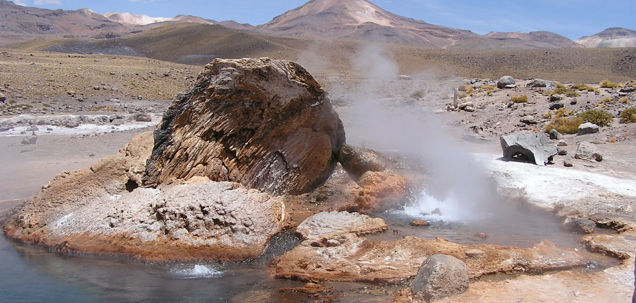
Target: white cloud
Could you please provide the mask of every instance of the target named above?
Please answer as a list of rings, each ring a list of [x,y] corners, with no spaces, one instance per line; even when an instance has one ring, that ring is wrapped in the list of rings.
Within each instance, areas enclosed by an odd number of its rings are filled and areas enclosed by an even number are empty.
[[[38,6],[50,4],[57,5],[61,5],[61,1],[59,0],[35,0],[34,3],[34,5]]]
[[[13,0],[14,4],[22,6],[27,6],[26,0]]]

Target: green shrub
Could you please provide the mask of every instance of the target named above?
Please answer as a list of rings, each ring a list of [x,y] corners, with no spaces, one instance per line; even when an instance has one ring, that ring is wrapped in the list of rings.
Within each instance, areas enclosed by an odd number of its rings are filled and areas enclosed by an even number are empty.
[[[545,128],[545,133],[555,129],[560,133],[565,134],[575,134],[578,132],[578,128],[584,121],[584,119],[579,117],[567,118],[556,118],[549,124]]]
[[[613,117],[611,114],[605,111],[601,110],[595,110],[591,109],[593,110],[588,110],[578,115],[581,118],[588,122],[590,122],[602,127],[610,125]]]
[[[526,95],[516,95],[511,97],[511,101],[515,103],[523,103],[528,102],[528,96]]]
[[[629,123],[636,123],[636,108],[630,108],[623,110],[620,114],[620,123],[626,124]]]

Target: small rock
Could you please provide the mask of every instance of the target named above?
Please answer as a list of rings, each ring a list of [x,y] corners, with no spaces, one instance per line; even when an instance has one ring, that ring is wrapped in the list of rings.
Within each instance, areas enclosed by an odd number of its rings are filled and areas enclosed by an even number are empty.
[[[3,104],[6,100],[6,98],[4,94],[0,93],[0,102],[3,102]]]
[[[557,154],[561,156],[563,156],[567,155],[568,152],[566,152],[568,151],[562,148],[558,147],[557,148]]]
[[[76,121],[72,120],[65,123],[65,127],[70,128],[75,128],[79,126],[79,123]]]
[[[29,136],[25,138],[21,141],[21,144],[26,145],[28,145],[35,144],[37,140],[37,136]]]
[[[533,88],[537,87],[538,88],[543,87],[547,87],[547,84],[545,80],[541,79],[534,79],[525,86]]]
[[[475,108],[472,106],[468,106],[464,108],[464,111],[469,112],[475,112]]]
[[[140,95],[138,96],[137,97],[138,100],[143,100],[143,96]]]
[[[551,131],[550,129],[549,135],[551,140],[559,140],[563,137],[562,136],[556,129],[552,129]]]
[[[411,283],[410,287],[414,295],[417,299],[429,302],[454,295],[463,293],[468,290],[469,286],[468,268],[464,262],[452,256],[447,255],[437,254],[426,259],[419,269],[417,275]]]
[[[483,239],[489,238],[488,237],[488,235],[486,233],[480,232],[481,233],[477,233],[473,236]]]
[[[429,226],[430,224],[430,223],[424,220],[415,220],[410,223],[411,226]]]
[[[93,89],[95,90],[99,90],[102,88],[99,86],[93,86]]]
[[[559,147],[568,146],[568,145],[565,141],[561,140],[557,143],[558,148]]]
[[[465,110],[468,107],[472,107],[474,106],[472,102],[466,102],[458,104],[458,108],[461,110]]]
[[[585,122],[587,123],[584,123],[579,126],[577,135],[584,135],[589,134],[598,133],[599,131],[600,130],[598,125],[589,122]]]
[[[565,97],[564,95],[552,94],[554,95],[550,95],[549,100],[551,102],[555,102],[560,101],[565,99]]]
[[[116,73],[114,72],[110,72],[110,75],[116,75]]]
[[[466,256],[470,258],[479,258],[485,255],[485,252],[481,250],[477,249],[467,249],[465,252]]]
[[[555,103],[554,103],[549,106],[550,111],[551,110],[554,110],[562,108],[564,108],[565,105],[563,103],[559,102]]]
[[[603,156],[599,153],[597,147],[593,144],[592,143],[583,141],[584,142],[579,142],[575,156],[576,159],[580,159],[600,162],[603,160]]]
[[[68,90],[70,91],[67,91],[67,94],[73,97],[75,96],[76,92],[72,90]]]
[[[83,97],[79,97],[75,99],[79,102],[84,102],[84,98]]]
[[[122,119],[114,119],[112,122],[113,125],[115,126],[119,126],[123,124],[124,124],[124,120]]]
[[[501,89],[506,88],[512,88],[516,87],[514,78],[510,76],[504,76],[500,78],[497,83],[497,87]]]
[[[536,124],[537,122],[534,116],[530,115],[529,115],[522,117],[520,120],[520,122],[527,124]]]
[[[573,165],[570,160],[564,160],[564,167],[573,167]]]
[[[135,121],[140,122],[152,122],[152,116],[148,114],[144,113],[140,114],[137,114],[135,117]]]
[[[576,105],[578,102],[579,101],[575,98],[574,98],[570,101],[570,105]]]
[[[568,230],[577,233],[584,233],[588,234],[593,233],[596,226],[595,222],[589,219],[577,218],[578,219],[569,220],[563,223],[563,227]]]
[[[628,86],[623,88],[622,89],[621,87],[620,92],[627,93],[628,93],[636,91],[636,88],[634,87]]]

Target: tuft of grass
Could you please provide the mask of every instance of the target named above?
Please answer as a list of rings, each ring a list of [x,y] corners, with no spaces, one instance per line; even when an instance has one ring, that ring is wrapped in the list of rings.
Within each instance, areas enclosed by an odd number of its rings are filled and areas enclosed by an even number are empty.
[[[528,102],[528,96],[526,95],[514,95],[516,96],[511,96],[511,101],[515,103],[524,103]]]
[[[603,110],[596,110],[592,109],[584,112],[578,115],[578,117],[583,119],[588,122],[590,122],[602,127],[610,125],[613,117],[611,114]]]
[[[560,118],[574,115],[574,113],[572,110],[564,108],[560,108],[554,111],[554,115],[556,118]]]
[[[598,102],[600,103],[597,104],[603,104],[608,103],[613,101],[615,100],[611,97],[607,97],[605,98]]]
[[[465,88],[465,92],[470,95],[472,95],[473,91],[474,93],[474,88],[472,86],[468,85],[466,85]]]
[[[625,86],[623,85],[618,83],[614,83],[607,79],[600,82],[600,86],[603,88],[617,88]]]
[[[485,84],[483,85],[482,85],[481,89],[487,91],[491,91],[499,89],[497,87],[492,85]]]
[[[636,108],[630,108],[623,110],[620,114],[620,123],[625,124],[632,123],[636,123]]]
[[[568,88],[563,85],[559,83],[557,83],[557,87],[553,90],[547,93],[548,96],[556,94],[562,94],[567,96],[568,97],[576,97],[580,96],[580,94],[577,89],[572,88]]]
[[[597,92],[601,93],[600,92],[597,88],[594,88],[585,84],[581,83],[580,84],[576,84],[572,86],[572,88],[580,91]]]
[[[492,91],[488,91],[487,94],[488,96],[492,96],[493,94],[493,92]]]
[[[576,134],[580,125],[584,122],[584,119],[580,117],[576,117],[568,118],[563,117],[561,118],[556,118],[545,127],[545,133],[549,132],[555,128],[559,133],[566,134]]]
[[[552,112],[547,112],[549,113],[545,113],[543,116],[544,119],[551,119],[552,117]]]
[[[611,143],[616,143],[617,142],[616,138],[612,138],[608,141]]]
[[[619,103],[620,102],[625,104],[629,102],[629,98],[627,97],[621,97],[623,98],[619,99]]]

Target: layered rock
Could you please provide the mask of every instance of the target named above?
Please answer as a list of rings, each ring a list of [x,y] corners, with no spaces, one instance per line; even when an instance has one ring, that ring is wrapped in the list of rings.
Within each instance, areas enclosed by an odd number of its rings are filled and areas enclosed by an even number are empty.
[[[409,236],[394,242],[377,242],[350,234],[333,236],[335,246],[312,246],[313,241],[309,240],[303,242],[297,247],[272,262],[273,277],[315,282],[324,281],[351,281],[381,283],[398,283],[414,277],[421,265],[427,258],[436,254],[450,255],[462,261],[468,266],[470,278],[477,278],[486,275],[498,273],[532,272],[585,266],[585,260],[575,252],[558,248],[548,241],[544,241],[528,249],[509,247],[500,247],[486,244],[466,246],[449,242],[443,239],[425,240]]]
[[[232,60],[217,59],[206,66],[192,90],[178,97],[167,111],[155,135],[155,145],[146,170],[145,184],[152,186],[179,179],[186,180],[196,176],[203,176],[215,181],[230,181],[277,195],[306,193],[321,185],[332,173],[345,140],[343,125],[332,107],[327,95],[316,81],[300,65],[287,61],[276,61],[264,58]]]
[[[205,178],[199,177],[186,182],[178,182],[153,188],[138,188],[136,184],[140,179],[151,150],[152,137],[149,132],[136,137],[116,155],[102,160],[89,168],[70,173],[66,172],[56,177],[36,196],[8,221],[4,228],[5,233],[10,237],[24,242],[43,245],[62,252],[128,255],[138,259],[154,261],[204,259],[237,261],[256,257],[263,252],[271,237],[282,230],[287,224],[284,204],[280,200],[255,190],[249,190],[240,184],[228,182],[212,182]]]
[[[322,237],[331,237],[349,233],[353,233],[357,235],[371,234],[379,232],[386,231],[388,227],[384,220],[380,218],[372,218],[368,216],[357,213],[341,212],[322,212],[306,219],[298,226],[296,231],[302,236],[304,240],[314,239]]]

